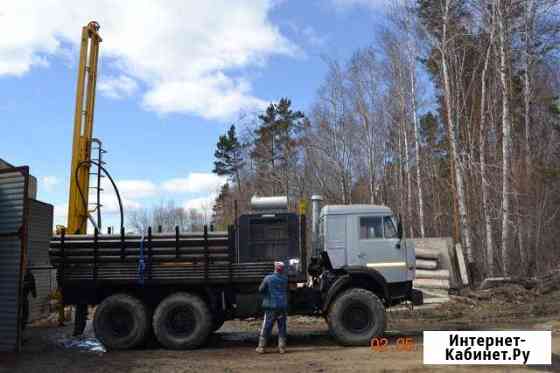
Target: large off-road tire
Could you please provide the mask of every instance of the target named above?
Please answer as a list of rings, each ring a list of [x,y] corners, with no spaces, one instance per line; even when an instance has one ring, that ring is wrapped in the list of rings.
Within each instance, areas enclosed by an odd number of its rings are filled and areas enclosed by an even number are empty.
[[[204,344],[212,330],[213,322],[212,315],[205,301],[199,297],[195,295],[187,293],[175,293],[164,299],[157,307],[153,319],[153,329],[157,339],[164,347],[177,350],[184,349],[194,349]]]
[[[93,324],[96,337],[109,349],[118,350],[129,349],[136,347],[145,341],[150,329],[150,319],[148,310],[144,303],[138,299],[128,294],[115,294],[108,297],[96,307]]]
[[[329,328],[331,333],[337,340],[340,344],[351,346],[369,345],[374,337],[382,335],[386,327],[386,316],[384,306],[379,297],[370,291],[359,288],[352,288],[345,291],[337,297],[329,307],[328,318]]]

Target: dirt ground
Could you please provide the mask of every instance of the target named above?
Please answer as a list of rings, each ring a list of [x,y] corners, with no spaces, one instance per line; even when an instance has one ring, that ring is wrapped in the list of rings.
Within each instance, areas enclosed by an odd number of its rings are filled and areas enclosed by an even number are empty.
[[[36,372],[40,373],[61,372],[111,373],[116,372],[221,372],[225,373],[254,371],[261,372],[377,372],[410,371],[416,372],[449,371],[507,372],[532,370],[539,371],[560,371],[560,292],[542,296],[514,287],[492,293],[452,299],[450,303],[434,308],[413,311],[405,310],[390,312],[387,336],[390,345],[385,352],[374,352],[368,347],[341,347],[328,335],[326,323],[322,319],[306,317],[291,317],[289,321],[289,352],[280,356],[273,347],[265,355],[258,355],[254,352],[260,320],[229,321],[218,332],[214,334],[206,347],[192,351],[170,351],[153,344],[139,350],[102,353],[65,348],[61,345],[60,340],[71,333],[71,326],[60,328],[44,325],[36,325],[29,328],[25,335],[24,351],[18,355],[0,355],[0,372]],[[427,330],[553,330],[552,366],[498,367],[424,366],[422,362],[422,331]],[[411,351],[397,351],[396,339],[401,336],[412,337],[416,347]]]

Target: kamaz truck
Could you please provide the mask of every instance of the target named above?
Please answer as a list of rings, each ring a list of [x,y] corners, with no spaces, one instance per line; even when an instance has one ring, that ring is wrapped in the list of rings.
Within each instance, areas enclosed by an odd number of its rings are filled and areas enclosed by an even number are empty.
[[[371,339],[384,333],[386,325],[386,308],[405,302],[422,304],[422,294],[412,288],[415,271],[415,256],[413,244],[404,238],[401,224],[388,207],[372,205],[328,205],[320,209],[320,196],[313,196],[311,245],[307,244],[306,215],[288,212],[286,197],[252,198],[252,213],[241,215],[227,232],[213,232],[205,227],[202,233],[182,233],[177,227],[173,233],[155,233],[150,229],[144,234],[126,234],[123,228],[119,234],[67,235],[63,232],[52,239],[50,253],[52,263],[57,269],[58,282],[64,304],[76,306],[77,310],[87,310],[88,306],[95,306],[93,325],[97,338],[109,349],[129,349],[141,345],[153,334],[166,349],[192,349],[203,345],[211,333],[221,327],[225,320],[258,316],[261,312],[258,287],[263,277],[273,271],[273,261],[285,261],[289,281],[289,314],[311,315],[326,318],[333,337],[343,345],[362,345],[370,343]],[[77,312],[76,324],[79,333],[85,325],[85,312]]]

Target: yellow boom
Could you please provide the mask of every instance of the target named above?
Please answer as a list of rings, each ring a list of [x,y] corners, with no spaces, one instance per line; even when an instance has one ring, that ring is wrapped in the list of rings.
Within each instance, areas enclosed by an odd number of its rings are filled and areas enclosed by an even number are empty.
[[[67,231],[72,234],[85,234],[87,230],[89,183],[91,154],[91,148],[93,129],[94,109],[99,47],[99,43],[103,40],[98,33],[99,27],[98,22],[91,22],[86,26],[82,28],[80,55],[78,70],[77,88],[74,121],[72,156],[69,197],[68,220]]]

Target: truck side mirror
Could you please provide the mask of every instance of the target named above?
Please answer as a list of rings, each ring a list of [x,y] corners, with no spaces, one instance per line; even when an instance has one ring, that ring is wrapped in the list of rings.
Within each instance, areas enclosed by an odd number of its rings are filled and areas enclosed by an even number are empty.
[[[397,229],[398,238],[401,239],[403,238],[403,230],[402,223],[400,217],[399,217]]]

